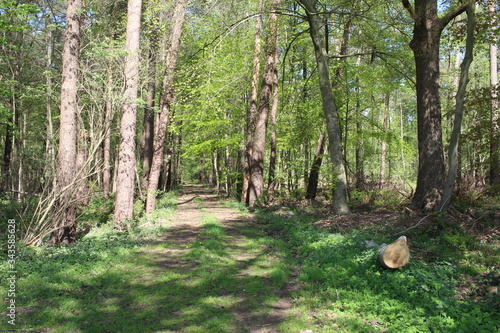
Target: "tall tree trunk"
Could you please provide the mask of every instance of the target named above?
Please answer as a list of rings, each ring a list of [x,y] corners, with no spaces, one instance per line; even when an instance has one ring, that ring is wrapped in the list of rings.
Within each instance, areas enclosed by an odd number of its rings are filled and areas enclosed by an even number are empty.
[[[77,123],[78,107],[77,103],[79,58],[80,50],[80,32],[82,0],[68,0],[66,16],[66,27],[64,37],[62,78],[61,89],[60,126],[60,134],[58,152],[57,179],[57,190],[60,194],[59,200],[56,206],[64,211],[59,220],[55,221],[55,225],[58,229],[51,234],[50,243],[70,243],[76,241],[76,232],[75,219],[76,215],[75,196],[75,168],[77,152]]]
[[[249,164],[250,168],[250,178],[248,192],[248,205],[253,208],[262,198],[264,194],[264,164],[265,142],[266,138],[268,117],[270,108],[271,96],[274,78],[277,70],[276,59],[275,53],[276,53],[278,30],[277,14],[273,11],[280,5],[280,0],[273,0],[271,12],[269,16],[269,25],[270,33],[267,39],[266,45],[265,62],[263,78],[260,95],[259,107],[257,116],[257,120],[253,137],[252,151]]]
[[[109,60],[108,67],[107,92],[105,110],[104,129],[103,152],[103,184],[102,182],[103,193],[106,199],[109,195],[111,183],[111,127],[113,115],[113,104],[112,100],[113,88],[113,76],[111,60]]]
[[[356,176],[355,185],[356,189],[361,190],[364,188],[365,181],[364,162],[364,147],[363,126],[362,122],[363,116],[361,108],[360,97],[359,79],[357,76],[356,81],[356,86],[355,90],[356,98],[356,136],[355,159]],[[360,63],[360,57],[358,57],[358,63]]]
[[[326,137],[325,126],[323,126],[317,143],[313,161],[309,174],[308,178],[308,182],[306,192],[306,200],[314,200],[317,194],[317,190],[319,178],[319,173],[321,166],[323,158],[324,151],[326,141]]]
[[[54,189],[56,185],[56,178],[55,174],[56,166],[56,158],[54,140],[54,134],[52,118],[52,69],[53,41],[52,28],[47,24],[46,41],[46,91],[46,110],[47,132],[46,144],[47,166],[45,172],[45,176],[47,180],[51,180],[50,189]]]
[[[404,118],[403,107],[400,100],[400,106],[399,104],[400,110],[400,140],[401,144],[400,151],[402,167],[402,174],[404,178],[403,185],[404,183],[404,188],[406,191],[406,179],[405,181],[406,173],[406,165],[404,147],[404,137],[405,133],[404,128]]]
[[[490,146],[490,176],[489,174],[490,185],[496,185],[500,184],[500,120],[498,88],[498,66],[497,62],[498,52],[498,36],[492,33],[489,50],[490,50],[490,76],[491,98],[491,123]],[[496,2],[492,0],[489,0],[489,10],[491,17],[491,22],[492,30],[498,29],[498,23],[495,19],[495,8]]]
[[[9,183],[10,178],[11,180],[10,173],[11,157],[13,149],[13,130],[12,121],[8,121],[5,127],[5,141],[3,161],[2,170],[2,183],[1,188],[8,188],[10,184]],[[14,99],[14,94],[11,98]],[[10,109],[14,110],[14,107]],[[11,103],[14,105],[14,102]]]
[[[333,207],[335,214],[341,215],[349,213],[349,208],[347,202],[347,179],[345,166],[342,151],[340,121],[339,115],[331,85],[328,61],[328,55],[326,52],[323,33],[321,33],[322,19],[316,8],[317,0],[299,0],[305,8],[310,30],[311,37],[314,47],[318,70],[323,106],[324,115],[326,120],[329,143],[329,153],[334,167],[335,183],[333,203]]]
[[[125,220],[133,218],[133,208],[135,177],[135,165],[136,161],[135,154],[136,119],[139,71],[139,50],[141,15],[142,0],[129,0],[128,4],[126,38],[126,48],[127,54],[125,62],[125,76],[126,86],[124,94],[124,101],[122,109],[122,115],[120,133],[120,145],[118,159],[116,198],[114,214],[114,222],[121,229]]]
[[[251,88],[251,95],[249,103],[249,110],[247,132],[245,151],[243,158],[243,176],[242,195],[241,202],[248,205],[249,203],[248,198],[251,169],[250,162],[252,154],[253,142],[257,116],[258,106],[258,87],[260,72],[261,43],[262,29],[262,13],[257,16],[255,37]],[[263,0],[259,0],[259,13],[261,13],[263,9]]]
[[[155,132],[154,123],[155,115],[154,111],[156,90],[156,55],[158,43],[158,38],[156,28],[153,28],[150,32],[150,45],[148,66],[148,72],[149,80],[147,88],[147,92],[145,102],[146,102],[143,121],[144,127],[142,135],[141,144],[142,170],[141,190],[146,191],[148,187],[148,181],[153,155],[154,130]]]
[[[465,54],[461,66],[461,70],[460,77],[456,99],[453,128],[448,153],[448,173],[446,183],[443,192],[443,196],[440,208],[440,212],[446,212],[449,207],[457,173],[458,165],[458,149],[461,132],[461,128],[464,109],[464,105],[466,89],[469,79],[468,74],[470,65],[473,60],[474,32],[475,26],[475,4],[474,0],[468,0],[469,5],[467,9],[467,32]]]
[[[413,38],[409,45],[413,51],[416,65],[417,124],[418,138],[419,162],[416,191],[412,200],[412,207],[426,211],[436,210],[441,200],[445,174],[445,169],[442,136],[441,115],[439,55],[440,40],[442,31],[453,18],[465,11],[467,4],[460,4],[442,16],[438,16],[437,0],[415,0],[415,8],[412,7],[408,0],[401,0],[404,6],[414,21]]]
[[[383,189],[385,185],[386,173],[387,146],[387,141],[388,135],[387,133],[389,125],[389,108],[390,96],[391,95],[387,94],[385,99],[383,117],[383,134],[381,148],[381,163],[379,179],[379,185],[380,189]]]
[[[167,128],[169,121],[169,117],[174,100],[174,79],[176,66],[181,39],[180,39],[182,32],[187,4],[188,0],[179,0],[176,4],[172,20],[173,24],[170,34],[168,44],[169,42],[165,63],[165,70],[160,101],[160,112],[155,132],[153,154],[148,183],[146,203],[146,212],[151,212],[155,209],[156,197],[163,159]]]
[[[108,74],[106,90],[106,97],[105,112],[104,127],[103,150],[102,186],[104,197],[108,198],[111,188],[111,129],[114,112],[113,107],[113,93],[114,89],[113,64],[113,60],[109,56],[107,68]],[[112,15],[114,17],[117,11],[118,0],[113,0]],[[113,29],[110,35],[111,40],[115,40],[115,31]]]
[[[274,61],[275,65],[274,67],[272,80],[271,121],[270,128],[271,126],[270,145],[269,170],[268,181],[268,200],[270,203],[273,199],[275,188],[276,163],[277,155],[277,116],[279,99],[278,70],[278,64],[279,60],[278,51],[277,47],[275,48]]]

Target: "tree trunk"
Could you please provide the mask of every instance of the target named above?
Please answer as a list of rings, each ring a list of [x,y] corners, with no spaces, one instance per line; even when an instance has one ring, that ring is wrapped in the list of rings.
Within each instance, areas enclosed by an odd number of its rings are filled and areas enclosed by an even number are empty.
[[[268,118],[270,107],[271,95],[277,68],[275,53],[276,54],[278,30],[277,14],[273,11],[280,6],[280,0],[273,0],[271,12],[269,16],[269,25],[270,33],[267,39],[266,45],[265,64],[263,78],[260,95],[260,99],[256,125],[253,137],[253,142],[249,165],[250,167],[250,178],[248,192],[248,206],[253,207],[263,199],[264,191],[264,162],[265,144]]]
[[[251,169],[250,162],[252,154],[253,142],[257,116],[258,92],[258,86],[260,74],[261,39],[262,31],[262,14],[259,14],[257,18],[254,47],[254,52],[252,76],[251,87],[251,95],[249,103],[249,110],[247,132],[245,151],[243,159],[243,176],[242,195],[241,202],[247,205],[249,204],[248,199]],[[263,11],[263,0],[259,0],[259,13]]]
[[[324,151],[326,140],[325,126],[323,126],[317,144],[311,169],[308,178],[308,182],[306,192],[306,200],[314,200],[317,194],[317,190],[319,178],[319,173],[321,166],[323,158]]]
[[[56,186],[56,177],[55,173],[56,167],[56,158],[54,140],[54,134],[52,118],[52,69],[53,41],[52,28],[47,24],[46,41],[46,110],[47,132],[46,144],[47,166],[45,172],[46,179],[51,181],[50,188],[52,191]]]
[[[277,48],[275,48],[275,61],[275,69],[273,74],[272,83],[272,94],[271,121],[270,128],[271,126],[270,145],[269,170],[268,183],[268,202],[272,202],[275,190],[276,158],[277,160],[277,115],[279,98],[278,83],[278,55]]]
[[[410,254],[407,237],[401,235],[397,240],[390,244],[386,246],[381,248],[378,255],[378,260],[381,265],[385,268],[393,269],[400,268],[404,266],[409,263],[410,258]]]
[[[498,37],[493,33],[491,38],[489,50],[490,50],[490,76],[491,98],[491,123],[490,146],[490,185],[496,185],[500,184],[500,124],[498,88],[498,66],[497,62],[498,52]],[[489,10],[491,17],[491,27],[493,31],[498,28],[498,23],[495,19],[495,1],[489,0]]]
[[[120,145],[118,157],[118,162],[116,196],[114,215],[114,223],[121,229],[125,220],[133,218],[133,206],[135,182],[135,165],[136,161],[135,154],[136,119],[139,71],[139,50],[141,15],[142,0],[129,0],[128,4],[126,38],[126,48],[127,54],[125,62],[125,88],[120,131]]]
[[[387,147],[387,143],[388,133],[387,133],[389,125],[389,106],[390,96],[391,95],[387,94],[385,100],[383,116],[383,134],[381,148],[381,163],[379,179],[379,189],[383,189],[385,185],[386,173],[386,169]]]
[[[75,168],[77,152],[77,121],[78,107],[77,103],[78,87],[78,77],[80,46],[80,32],[82,0],[68,0],[66,16],[66,27],[64,36],[62,77],[61,90],[60,125],[60,134],[58,152],[57,179],[57,190],[60,194],[56,207],[63,210],[63,213],[54,225],[58,229],[51,234],[50,243],[73,243],[76,239],[76,232],[75,219],[76,215],[75,196]]]
[[[104,127],[103,150],[102,186],[104,197],[108,198],[111,188],[111,129],[114,112],[113,107],[113,90],[114,85],[113,70],[113,60],[109,57],[107,66],[108,74],[106,90],[106,97],[105,112]],[[112,15],[114,16],[117,11],[118,0],[113,0],[113,11]],[[111,40],[115,40],[115,31],[113,29],[110,35]]]
[[[453,127],[448,153],[448,173],[446,183],[443,192],[443,198],[440,207],[440,212],[446,212],[449,206],[457,174],[458,162],[458,149],[461,132],[461,128],[464,109],[464,105],[466,89],[469,79],[468,74],[470,65],[473,60],[474,32],[475,26],[475,5],[474,0],[469,0],[469,5],[467,9],[467,31],[465,55],[461,65],[461,70],[457,94],[456,95],[456,102]]]
[[[2,173],[2,183],[1,187],[5,189],[9,187],[10,173],[11,158],[13,147],[13,129],[12,122],[8,121],[6,125],[5,143],[3,160]]]
[[[169,47],[165,62],[165,71],[160,102],[160,112],[157,123],[155,133],[153,153],[148,183],[146,203],[146,212],[151,212],[155,209],[156,197],[163,159],[166,135],[169,118],[174,99],[174,77],[181,39],[182,29],[184,22],[185,14],[188,0],[179,0],[175,7],[173,17],[173,24],[169,38]]]
[[[364,161],[364,147],[363,126],[362,121],[363,117],[363,113],[361,109],[360,101],[360,97],[359,78],[356,78],[356,86],[355,90],[356,96],[356,136],[355,159],[355,166],[356,170],[355,179],[355,188],[359,190],[364,189],[365,182]],[[358,62],[360,62],[360,58],[358,58]]]
[[[341,215],[349,213],[349,208],[347,202],[347,179],[341,144],[341,132],[339,115],[331,85],[328,61],[328,57],[324,43],[324,37],[321,32],[322,20],[316,8],[317,0],[299,0],[304,5],[310,28],[310,33],[314,47],[316,58],[322,98],[324,115],[326,120],[329,143],[329,152],[334,168],[333,172],[335,180],[334,189],[333,207],[335,214]]]
[[[103,189],[103,193],[106,198],[109,196],[111,181],[111,126],[113,114],[113,105],[112,101],[113,85],[113,77],[111,61],[110,59],[108,66],[107,92],[105,110],[104,129],[103,152],[103,181],[102,185]]]
[[[414,21],[413,38],[409,45],[413,51],[416,65],[417,122],[419,162],[416,191],[412,200],[412,207],[426,211],[436,210],[441,200],[444,181],[445,171],[442,136],[441,115],[439,55],[440,40],[442,31],[451,20],[466,9],[467,4],[461,4],[441,17],[438,17],[437,0],[415,0],[415,10],[407,0],[401,1]]]
[[[148,70],[149,81],[148,83],[147,92],[145,102],[146,102],[143,121],[144,127],[141,142],[142,172],[141,190],[146,191],[148,187],[149,174],[153,157],[154,129],[155,131],[154,124],[155,115],[154,111],[156,90],[156,85],[155,81],[156,77],[156,50],[158,45],[157,40],[157,32],[155,28],[151,31]]]

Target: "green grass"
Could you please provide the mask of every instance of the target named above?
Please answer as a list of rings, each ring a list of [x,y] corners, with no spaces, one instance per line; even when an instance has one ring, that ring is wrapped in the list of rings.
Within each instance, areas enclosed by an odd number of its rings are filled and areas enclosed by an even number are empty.
[[[289,273],[286,265],[281,264],[275,241],[245,222],[234,222],[230,225],[224,225],[208,214],[201,219],[203,226],[196,240],[181,245],[177,239],[155,241],[159,231],[155,224],[140,228],[139,224],[151,223],[151,215],[140,219],[124,233],[112,232],[112,226],[106,224],[94,229],[74,245],[36,248],[23,248],[17,261],[17,291],[16,295],[17,317],[16,329],[29,329],[53,332],[245,332],[245,326],[237,320],[240,314],[247,314],[258,320],[265,317],[278,297],[275,292],[286,282]],[[5,282],[7,267],[4,261],[0,278]],[[12,328],[5,320],[1,320],[0,328]],[[6,284],[1,284],[0,293],[4,296]],[[157,212],[155,217],[164,219],[168,217]],[[170,263],[166,258],[173,258]]]
[[[280,320],[282,332],[310,331],[316,332],[498,332],[500,328],[500,296],[481,291],[482,287],[499,285],[500,248],[493,242],[480,242],[477,236],[458,226],[448,229],[443,239],[435,238],[429,224],[408,233],[411,243],[412,259],[408,265],[398,270],[383,270],[376,262],[377,249],[364,247],[363,241],[370,240],[379,244],[392,242],[390,226],[365,228],[318,230],[312,224],[323,218],[298,207],[261,209],[255,212],[255,222],[246,221],[220,222],[206,209],[196,237],[192,235],[184,241],[173,234],[157,240],[169,230],[169,222],[175,209],[175,195],[166,195],[158,201],[158,210],[129,224],[126,233],[116,233],[103,217],[75,245],[37,248],[20,248],[17,263],[16,299],[17,315],[16,328],[50,332],[242,332],[248,331],[247,322],[262,323],[271,314],[283,288],[291,281],[295,290],[290,296],[295,304],[286,317]],[[0,295],[6,295],[7,262],[3,261],[0,267]],[[89,220],[106,211],[105,202],[99,202],[88,213]],[[246,208],[236,203],[224,204],[248,215]],[[481,221],[484,227],[498,223],[488,215]],[[12,328],[4,315],[0,329]],[[195,204],[201,208],[205,205],[199,199]],[[466,295],[458,292],[470,288]]]
[[[325,332],[494,332],[500,331],[500,298],[496,295],[483,294],[468,298],[459,297],[456,290],[463,277],[463,258],[471,255],[470,246],[479,244],[464,236],[441,240],[427,240],[433,243],[435,255],[432,261],[412,260],[407,266],[397,270],[387,270],[380,267],[376,261],[377,249],[364,247],[364,240],[389,243],[391,239],[384,239],[377,230],[364,229],[341,232],[336,230],[320,231],[311,225],[320,218],[309,214],[296,214],[291,217],[283,217],[270,210],[260,211],[257,218],[266,225],[268,233],[284,241],[290,252],[295,254],[295,266],[300,267],[298,279],[302,287],[295,295],[296,305],[295,312],[301,315],[283,325],[283,331],[288,332],[315,327],[314,331]],[[487,269],[498,277],[499,262],[497,249],[494,266]],[[425,248],[418,237],[412,241]],[[450,240],[455,245],[450,247]]]

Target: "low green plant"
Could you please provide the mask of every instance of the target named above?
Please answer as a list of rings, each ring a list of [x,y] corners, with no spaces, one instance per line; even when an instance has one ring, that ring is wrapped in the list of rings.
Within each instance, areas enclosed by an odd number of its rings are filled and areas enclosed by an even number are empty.
[[[479,243],[469,236],[447,238],[448,248],[452,242],[456,249],[442,257],[435,257],[435,261],[427,262],[416,259],[403,268],[396,270],[382,269],[376,259],[379,248],[366,248],[364,240],[375,241],[379,244],[391,241],[370,230],[351,230],[344,232],[333,231],[329,233],[313,227],[314,216],[297,213],[293,216],[282,216],[269,209],[259,212],[257,217],[266,227],[268,233],[282,240],[290,252],[295,254],[296,265],[301,267],[297,278],[305,286],[296,293],[298,312],[309,314],[314,313],[314,316],[297,318],[295,324],[288,322],[285,327],[298,327],[307,322],[311,325],[322,327],[324,332],[373,332],[382,330],[388,332],[491,332],[500,330],[499,300],[485,299],[479,300],[460,297],[457,291],[461,275],[460,261],[453,257],[459,250],[464,251]],[[434,240],[436,249],[446,247],[438,240]]]

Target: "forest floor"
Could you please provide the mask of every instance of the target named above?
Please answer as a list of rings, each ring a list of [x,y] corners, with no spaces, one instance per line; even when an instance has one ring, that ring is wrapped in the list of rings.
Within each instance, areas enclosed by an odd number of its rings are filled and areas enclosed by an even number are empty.
[[[177,211],[170,219],[168,231],[157,240],[158,244],[143,251],[142,255],[154,258],[158,266],[157,273],[177,271],[182,275],[186,275],[183,282],[187,286],[197,283],[201,274],[206,277],[202,283],[207,289],[196,291],[200,298],[190,304],[184,304],[174,311],[179,322],[186,324],[183,330],[190,326],[190,307],[205,301],[214,308],[204,314],[200,314],[204,321],[213,321],[213,325],[223,325],[226,332],[230,325],[234,332],[250,332],[254,333],[275,332],[286,316],[293,303],[288,296],[294,284],[284,280],[280,271],[279,254],[263,240],[264,234],[258,230],[254,217],[235,208],[215,194],[213,190],[198,186],[192,185],[183,187],[182,195],[178,198]],[[220,317],[226,316],[225,320],[219,321]],[[186,301],[191,297],[186,294]],[[169,292],[168,286],[164,292]]]
[[[15,267],[15,284],[0,283],[0,295],[13,295],[4,298],[4,304],[15,296],[15,327],[7,321],[7,305],[1,311],[0,331],[11,330],[50,333],[207,333],[269,333],[273,332],[308,333],[345,332],[349,333],[384,332],[500,332],[500,233],[498,204],[450,214],[450,227],[442,238],[438,236],[435,216],[418,214],[405,208],[400,198],[392,199],[382,192],[367,192],[365,197],[353,197],[353,213],[346,216],[333,216],[328,202],[309,203],[291,200],[256,209],[251,213],[241,204],[218,195],[214,190],[195,185],[185,185],[180,193],[173,191],[158,197],[156,210],[150,214],[141,214],[127,225],[127,231],[118,232],[112,222],[113,200],[92,202],[81,217],[79,239],[75,244],[57,246],[19,247]],[[399,270],[382,269],[376,260],[379,247],[366,244],[390,243],[402,234],[410,239],[411,261]],[[9,262],[3,259],[0,263],[0,281],[11,279]]]

